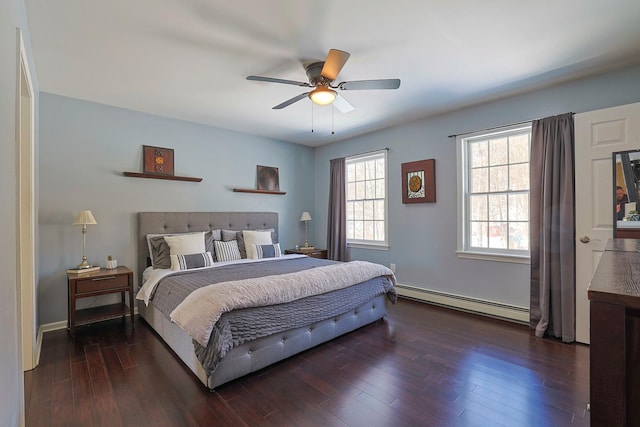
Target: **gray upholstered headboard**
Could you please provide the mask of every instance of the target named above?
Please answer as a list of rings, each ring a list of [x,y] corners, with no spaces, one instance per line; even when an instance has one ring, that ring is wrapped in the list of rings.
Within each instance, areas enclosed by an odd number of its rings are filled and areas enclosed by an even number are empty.
[[[273,228],[278,234],[278,214],[274,212],[139,212],[138,217],[138,272],[140,276],[146,267],[149,254],[146,238],[146,234],[181,233],[187,232],[206,231],[217,229],[224,229],[235,230],[252,229]]]

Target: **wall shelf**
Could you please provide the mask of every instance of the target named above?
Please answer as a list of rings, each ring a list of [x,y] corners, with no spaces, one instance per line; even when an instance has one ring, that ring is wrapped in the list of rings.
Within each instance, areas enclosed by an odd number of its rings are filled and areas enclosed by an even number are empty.
[[[182,181],[197,182],[201,182],[203,178],[194,177],[174,176],[143,173],[127,172],[123,172],[123,175],[128,177],[143,178],[157,179],[168,180]]]
[[[287,193],[285,192],[277,191],[265,190],[247,189],[237,188],[233,188],[234,193],[235,192],[250,193],[264,194],[268,194],[283,195]]]

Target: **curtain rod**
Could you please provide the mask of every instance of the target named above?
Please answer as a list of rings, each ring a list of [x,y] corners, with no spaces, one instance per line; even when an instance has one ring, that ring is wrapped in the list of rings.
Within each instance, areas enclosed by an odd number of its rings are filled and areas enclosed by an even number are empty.
[[[496,126],[483,129],[466,132],[455,134],[448,135],[449,138],[465,135],[477,132],[483,132],[501,128],[520,125],[523,124],[532,122],[536,120],[540,120],[543,118],[537,118],[539,119],[534,119],[518,122],[505,125]],[[569,114],[574,115],[577,113],[572,112],[568,113]],[[558,114],[561,115],[565,114],[567,113],[562,113],[564,114]],[[552,117],[556,117],[554,116],[549,116]]]
[[[389,149],[388,147],[384,147],[384,148],[369,151],[357,154],[353,154],[345,157],[350,157],[363,156],[369,154],[378,152],[384,150],[389,151]]]

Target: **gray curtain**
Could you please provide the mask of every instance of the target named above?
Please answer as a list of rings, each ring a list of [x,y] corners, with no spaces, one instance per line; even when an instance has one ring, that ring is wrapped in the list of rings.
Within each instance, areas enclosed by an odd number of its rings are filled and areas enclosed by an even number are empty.
[[[531,271],[530,328],[535,329],[535,335],[541,337],[545,334],[560,338],[565,342],[575,342],[575,226],[574,203],[574,128],[573,113],[566,114],[534,121],[532,125],[531,157],[530,166],[530,207]]]
[[[340,261],[347,261],[348,257],[347,252],[346,217],[346,181],[345,158],[330,159],[330,176],[329,197],[328,214],[327,237],[327,243],[328,259]]]

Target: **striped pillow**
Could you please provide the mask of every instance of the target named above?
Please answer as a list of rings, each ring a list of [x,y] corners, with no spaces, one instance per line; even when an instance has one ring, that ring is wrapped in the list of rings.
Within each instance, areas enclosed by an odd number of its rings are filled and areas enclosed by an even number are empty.
[[[266,258],[281,257],[281,251],[279,243],[268,245],[254,245],[256,257],[258,259]]]
[[[216,256],[217,261],[221,262],[225,261],[229,261],[238,260],[242,259],[238,246],[237,240],[232,240],[228,241],[214,241],[214,245]]]
[[[185,255],[170,255],[171,261],[171,270],[185,270],[195,268],[208,267],[213,265],[213,260],[210,252],[204,252],[202,253],[191,254]]]

